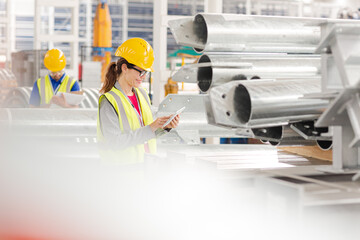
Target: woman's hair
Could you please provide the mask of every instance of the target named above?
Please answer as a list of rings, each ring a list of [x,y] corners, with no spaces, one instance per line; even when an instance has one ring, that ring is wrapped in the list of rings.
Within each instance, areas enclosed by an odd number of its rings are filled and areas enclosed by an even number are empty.
[[[110,91],[115,84],[119,75],[121,74],[122,70],[121,68],[122,64],[127,64],[125,65],[130,66],[133,64],[127,63],[129,62],[125,59],[121,57],[120,57],[117,62],[111,62],[108,67],[107,73],[106,73],[104,82],[102,88],[100,89],[100,93],[106,93]]]

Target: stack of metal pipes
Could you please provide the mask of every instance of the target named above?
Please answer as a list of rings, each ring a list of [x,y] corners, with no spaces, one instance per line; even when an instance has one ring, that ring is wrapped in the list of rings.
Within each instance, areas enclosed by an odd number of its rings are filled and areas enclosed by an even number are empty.
[[[192,47],[195,51],[203,53],[197,63],[183,66],[173,77],[174,81],[196,83],[202,93],[207,94],[205,99],[207,116],[210,124],[227,128],[251,129],[255,137],[276,145],[280,144],[301,145],[315,144],[315,142],[331,140],[331,135],[327,129],[318,129],[314,127],[314,123],[328,105],[329,100],[316,97],[321,91],[321,56],[314,53],[320,42],[321,30],[321,25],[329,21],[325,19],[302,18],[224,14],[198,14],[193,17],[183,18],[169,21],[169,26],[175,39],[178,44]]]

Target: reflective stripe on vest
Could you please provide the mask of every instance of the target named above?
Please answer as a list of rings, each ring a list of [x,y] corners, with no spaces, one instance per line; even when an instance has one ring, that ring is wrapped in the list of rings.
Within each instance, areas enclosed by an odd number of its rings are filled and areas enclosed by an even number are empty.
[[[122,132],[126,132],[135,130],[141,127],[141,125],[136,113],[135,110],[122,92],[117,89],[113,87],[110,91],[100,96],[99,101],[99,110],[100,108],[100,104],[105,96],[117,113],[119,120],[119,125]],[[101,155],[114,161],[114,157],[123,163],[134,163],[143,161],[144,149],[144,144],[138,144],[138,145],[121,150],[114,151],[108,150],[103,150],[106,148],[102,148]],[[149,97],[144,89],[139,89],[135,88],[139,101],[139,105],[142,113],[143,119],[145,126],[151,124],[153,121]],[[98,139],[100,144],[107,144],[103,136],[101,131],[99,111],[98,114],[98,127],[97,125]],[[148,141],[150,153],[156,153],[156,139],[152,139]],[[104,154],[107,151],[108,153]],[[111,155],[109,152],[111,151]]]
[[[40,105],[49,104],[51,99],[54,94],[54,92],[49,75],[46,75],[45,78],[40,78],[37,80],[37,84],[39,92],[40,98]],[[70,79],[68,75],[65,75],[65,76],[62,82],[59,87],[58,91],[56,92],[70,92],[72,87],[75,83],[76,81],[75,79],[69,80]]]

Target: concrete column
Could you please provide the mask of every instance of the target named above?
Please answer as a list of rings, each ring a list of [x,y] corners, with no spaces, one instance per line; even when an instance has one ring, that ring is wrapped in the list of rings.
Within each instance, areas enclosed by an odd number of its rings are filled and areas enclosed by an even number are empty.
[[[87,0],[86,5],[86,44],[84,45],[88,46],[92,46],[92,33],[91,29],[93,20],[92,17],[92,2],[91,0]],[[90,59],[91,53],[91,48],[89,47],[90,48],[86,48],[85,53],[86,51],[86,56],[89,60]]]
[[[154,73],[152,74],[153,80],[152,88],[153,94],[152,102],[154,106],[158,106],[164,97],[164,85],[167,80],[166,74],[167,48],[167,24],[165,20],[167,18],[168,4],[168,0],[157,0],[153,2],[154,9],[153,18],[153,45],[155,57],[154,66]]]
[[[123,0],[122,11],[123,18],[122,19],[122,42],[126,41],[128,38],[128,0]]]
[[[204,12],[207,13],[222,13],[223,11],[223,0],[204,0]]]

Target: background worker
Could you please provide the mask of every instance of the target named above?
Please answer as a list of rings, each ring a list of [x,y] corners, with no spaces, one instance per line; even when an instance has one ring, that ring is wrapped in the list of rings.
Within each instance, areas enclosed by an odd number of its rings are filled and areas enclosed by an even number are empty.
[[[145,89],[140,86],[146,78],[149,72],[154,72],[152,67],[154,59],[153,49],[148,42],[140,38],[131,38],[124,42],[116,51],[115,56],[121,57],[115,62],[110,63],[105,79],[104,83],[100,91],[102,94],[99,99],[98,132],[99,143],[102,150],[118,151],[116,155],[123,162],[141,162],[143,158],[144,152],[155,153],[156,149],[156,141],[155,137],[164,134],[163,126],[171,116],[158,117],[154,122],[149,97]],[[179,120],[179,116],[176,116],[164,129],[169,129],[177,127]]]
[[[55,104],[65,108],[78,107],[67,103],[63,94],[56,96],[57,93],[66,92],[73,92],[80,91],[80,87],[78,81],[69,77],[64,71],[66,64],[66,58],[64,54],[61,50],[55,48],[48,51],[45,55],[44,59],[44,63],[45,67],[49,70],[49,74],[44,77],[45,78],[40,78],[36,81],[35,81],[29,102],[30,107],[48,107],[52,104]]]

